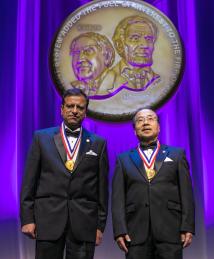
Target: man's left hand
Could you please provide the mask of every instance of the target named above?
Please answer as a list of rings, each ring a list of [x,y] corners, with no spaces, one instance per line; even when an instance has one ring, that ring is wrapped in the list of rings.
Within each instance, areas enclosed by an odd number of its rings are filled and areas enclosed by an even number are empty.
[[[96,246],[99,246],[101,244],[103,235],[102,232],[98,229],[97,228],[96,237]]]
[[[183,244],[183,248],[184,248],[190,245],[192,241],[193,234],[189,232],[184,232],[186,233],[182,233],[181,236],[181,240]]]

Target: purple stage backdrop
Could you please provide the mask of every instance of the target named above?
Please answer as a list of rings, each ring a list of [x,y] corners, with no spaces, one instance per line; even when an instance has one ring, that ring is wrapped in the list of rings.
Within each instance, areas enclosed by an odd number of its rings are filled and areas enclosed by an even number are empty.
[[[1,133],[0,138],[1,148],[0,152],[1,162],[0,203],[0,259],[29,259],[34,258],[34,241],[29,240],[20,234],[19,211],[19,199],[20,185],[22,180],[24,163],[34,130],[59,124],[61,120],[60,115],[60,98],[57,93],[50,78],[48,66],[48,55],[50,45],[56,31],[62,22],[70,13],[83,4],[90,1],[70,0],[12,0],[0,2],[0,26],[1,30],[0,51],[0,86],[1,92],[0,99]],[[160,142],[185,148],[190,162],[195,194],[196,206],[196,234],[191,247],[185,250],[186,259],[213,259],[214,229],[214,175],[211,168],[213,156],[214,140],[213,131],[214,133],[213,114],[214,108],[212,79],[214,54],[212,48],[214,44],[213,30],[214,26],[214,0],[161,0],[159,1],[148,1],[165,13],[173,22],[179,31],[185,46],[186,63],[184,76],[178,91],[174,97],[159,111],[161,127]],[[133,133],[131,122],[121,123],[112,123],[97,121],[93,119],[86,119],[85,126],[89,129],[105,137],[108,141],[108,148],[111,167],[110,180],[112,177],[115,160],[117,154],[136,145],[137,141]],[[103,243],[96,251],[95,259],[120,259],[125,258],[114,243],[112,234],[111,221],[109,217]]]

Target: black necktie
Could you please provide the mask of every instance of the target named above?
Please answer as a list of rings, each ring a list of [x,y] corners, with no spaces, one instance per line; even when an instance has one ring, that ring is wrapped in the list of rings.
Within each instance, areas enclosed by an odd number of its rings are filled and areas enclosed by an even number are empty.
[[[80,130],[72,131],[71,129],[67,128],[66,127],[65,132],[67,137],[69,137],[69,136],[78,138],[80,133]]]
[[[148,144],[142,143],[140,145],[143,150],[152,149],[154,150],[157,146],[157,141],[155,141]]]

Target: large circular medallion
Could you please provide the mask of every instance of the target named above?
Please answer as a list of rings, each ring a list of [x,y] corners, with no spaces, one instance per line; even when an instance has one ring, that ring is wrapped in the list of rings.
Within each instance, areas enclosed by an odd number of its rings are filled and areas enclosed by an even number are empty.
[[[142,107],[150,107],[155,109],[161,106],[170,98],[177,88],[181,77],[183,64],[183,51],[181,41],[177,31],[172,23],[165,15],[155,8],[147,3],[136,0],[128,1],[130,0],[119,1],[93,1],[81,7],[69,15],[63,23],[57,33],[52,45],[50,55],[50,60],[51,74],[58,92],[62,94],[64,90],[71,88],[80,88],[90,97],[89,111],[89,115],[101,119],[114,121],[129,120],[136,110]]]

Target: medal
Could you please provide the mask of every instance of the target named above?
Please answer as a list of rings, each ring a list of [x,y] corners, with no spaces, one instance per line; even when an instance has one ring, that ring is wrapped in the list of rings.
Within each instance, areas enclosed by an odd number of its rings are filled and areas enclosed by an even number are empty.
[[[148,180],[151,181],[156,174],[156,171],[154,169],[154,165],[156,158],[157,155],[160,148],[160,144],[158,140],[157,141],[157,146],[155,150],[153,152],[149,160],[148,158],[144,152],[140,148],[140,146],[138,146],[138,149],[137,149],[140,156],[144,164],[145,169]]]
[[[148,180],[150,180],[155,176],[156,172],[154,169],[146,169],[146,173],[147,173]]]
[[[73,150],[70,145],[67,137],[65,133],[65,127],[63,122],[60,129],[60,132],[62,140],[67,156],[67,161],[65,163],[65,167],[71,172],[73,171],[75,162],[75,156],[78,151],[79,145],[80,147],[81,135],[81,131],[78,138],[75,144],[73,148]]]
[[[72,171],[74,167],[74,161],[72,160],[67,160],[65,163],[66,168],[70,171]]]

